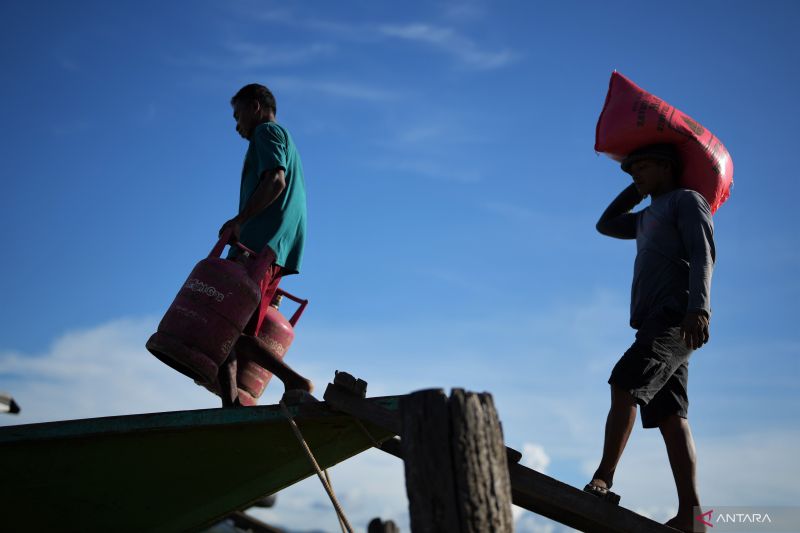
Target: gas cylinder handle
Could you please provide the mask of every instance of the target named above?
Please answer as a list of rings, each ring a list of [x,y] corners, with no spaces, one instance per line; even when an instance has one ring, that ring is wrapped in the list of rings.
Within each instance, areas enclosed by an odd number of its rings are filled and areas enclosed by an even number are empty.
[[[221,233],[218,241],[212,249],[209,254],[209,258],[216,258],[220,257],[224,248],[228,243],[232,234],[232,228],[228,228]]]
[[[219,240],[210,253],[208,257],[220,257],[224,248],[229,242],[232,235],[232,228],[229,227],[221,234]],[[254,257],[258,255],[252,250],[245,246],[241,242],[238,241],[230,246],[235,246]]]
[[[287,297],[300,305],[293,315],[289,320],[290,324],[294,327],[305,309],[308,303],[308,299],[301,299],[279,288],[276,291],[276,293],[281,295]]]
[[[252,256],[257,256],[258,254],[254,251],[242,244],[241,242],[237,241],[234,245],[242,250],[242,251],[246,252]]]

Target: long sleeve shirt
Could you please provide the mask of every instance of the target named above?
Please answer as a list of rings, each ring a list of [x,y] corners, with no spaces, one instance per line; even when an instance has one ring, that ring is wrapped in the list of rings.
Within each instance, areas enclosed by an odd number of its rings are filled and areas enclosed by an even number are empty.
[[[687,312],[702,312],[711,317],[710,287],[715,258],[712,216],[707,202],[699,193],[686,189],[677,189],[656,197],[647,208],[634,213],[630,211],[643,199],[632,185],[623,191],[608,207],[597,223],[597,229],[602,234],[623,239],[636,239],[637,249],[631,294],[630,325],[637,330],[647,319],[681,316]]]

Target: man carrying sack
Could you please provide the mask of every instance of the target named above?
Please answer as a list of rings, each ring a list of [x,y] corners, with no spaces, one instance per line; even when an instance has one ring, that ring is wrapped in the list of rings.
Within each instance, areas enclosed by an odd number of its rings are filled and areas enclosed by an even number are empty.
[[[701,194],[678,186],[682,165],[677,150],[671,144],[656,144],[635,150],[622,161],[622,169],[632,176],[633,183],[621,192],[600,217],[596,229],[604,235],[624,239],[636,239],[637,247],[632,288],[630,325],[637,330],[635,341],[612,370],[609,380],[611,387],[611,407],[607,418],[602,460],[591,481],[584,490],[615,503],[620,497],[610,491],[615,471],[635,422],[638,406],[641,406],[641,420],[645,428],[659,428],[665,442],[678,493],[679,505],[677,515],[666,524],[683,531],[695,531],[694,510],[700,507],[695,477],[696,463],[695,447],[688,421],[688,366],[690,355],[709,340],[710,302],[710,286],[715,257],[712,216],[709,204]],[[653,199],[648,207],[635,213],[630,211],[648,195]]]

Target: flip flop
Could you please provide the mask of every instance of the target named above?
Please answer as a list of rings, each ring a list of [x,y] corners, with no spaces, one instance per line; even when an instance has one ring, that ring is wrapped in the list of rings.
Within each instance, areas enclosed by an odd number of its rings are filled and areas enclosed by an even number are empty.
[[[619,504],[621,497],[617,494],[613,492],[608,489],[589,483],[584,487],[584,491],[593,495],[612,504],[617,505]]]

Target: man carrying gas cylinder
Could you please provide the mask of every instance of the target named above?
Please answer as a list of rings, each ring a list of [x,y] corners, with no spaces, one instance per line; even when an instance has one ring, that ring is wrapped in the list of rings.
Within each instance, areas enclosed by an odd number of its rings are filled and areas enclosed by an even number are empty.
[[[292,138],[287,130],[276,122],[276,104],[274,96],[267,87],[257,84],[250,84],[241,88],[231,100],[237,133],[249,142],[242,171],[238,214],[223,224],[220,234],[231,231],[231,243],[240,242],[250,250],[271,255],[273,260],[260,282],[261,294],[260,303],[227,359],[220,367],[218,376],[223,407],[239,406],[236,378],[237,370],[237,356],[244,356],[271,372],[282,381],[287,392],[311,393],[313,386],[311,381],[298,374],[270,351],[258,335],[281,277],[299,272],[302,260],[306,227],[306,194],[301,160]],[[243,263],[253,260],[233,245],[227,258]]]

